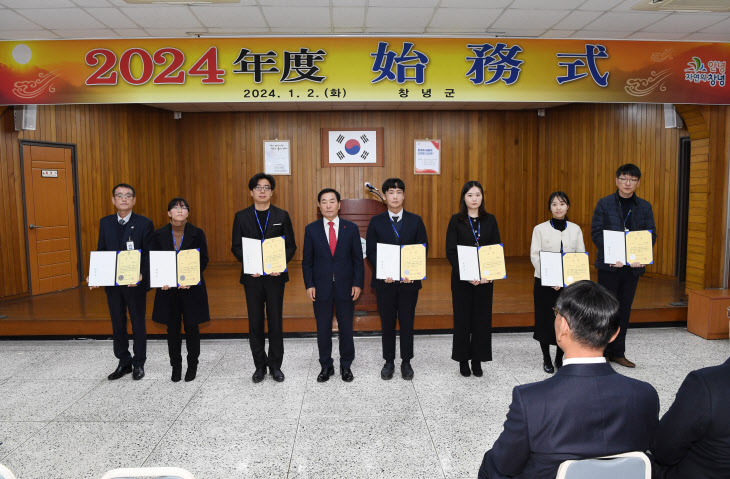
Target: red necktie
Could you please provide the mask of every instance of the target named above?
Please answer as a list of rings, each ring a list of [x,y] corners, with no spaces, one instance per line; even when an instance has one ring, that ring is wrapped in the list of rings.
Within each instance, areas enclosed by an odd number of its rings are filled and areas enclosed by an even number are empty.
[[[337,241],[336,234],[334,227],[334,222],[330,221],[329,223],[328,221],[329,227],[329,244],[332,256],[333,255],[334,256]]]

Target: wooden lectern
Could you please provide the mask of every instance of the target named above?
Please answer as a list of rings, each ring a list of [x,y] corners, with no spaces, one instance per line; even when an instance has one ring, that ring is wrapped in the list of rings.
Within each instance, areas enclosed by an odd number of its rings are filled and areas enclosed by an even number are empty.
[[[365,239],[366,234],[369,222],[372,217],[383,212],[388,208],[379,200],[367,199],[342,199],[339,214],[340,217],[354,223],[358,226],[361,238]],[[364,287],[359,298],[355,303],[355,311],[377,311],[377,305],[375,291],[370,285],[372,279],[373,271],[367,259],[365,259],[364,272]],[[322,219],[321,213],[318,208],[317,213],[317,219]]]

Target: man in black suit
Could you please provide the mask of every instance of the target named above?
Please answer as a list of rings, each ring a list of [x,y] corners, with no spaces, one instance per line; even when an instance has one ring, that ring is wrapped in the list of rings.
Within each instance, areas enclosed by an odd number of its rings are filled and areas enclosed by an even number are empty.
[[[252,376],[253,383],[260,383],[265,377],[267,368],[275,381],[282,382],[285,378],[281,368],[284,353],[282,320],[285,283],[289,280],[288,272],[267,274],[269,275],[245,274],[242,270],[239,282],[244,286],[249,322],[249,341],[256,370]],[[233,221],[232,244],[231,251],[239,261],[243,263],[242,238],[264,239],[284,236],[287,263],[291,260],[296,250],[296,246],[292,224],[288,212],[270,204],[276,184],[273,176],[262,173],[258,173],[249,180],[250,193],[254,201],[253,205],[236,213]],[[265,309],[269,335],[269,345],[268,356],[265,348],[264,311]]]
[[[563,365],[554,376],[544,381],[517,386],[513,390],[513,397],[502,433],[493,446],[484,456],[479,473],[479,479],[523,478],[528,479],[554,479],[560,464],[566,460],[574,460],[647,450],[658,422],[659,404],[657,392],[650,384],[617,374],[603,356],[604,347],[617,337],[619,326],[619,303],[606,288],[589,281],[580,281],[566,288],[558,298],[555,308],[555,326],[557,342],[566,355]]]
[[[700,369],[692,372],[686,377],[677,394],[675,401],[660,421],[651,448],[655,460],[659,463],[660,475],[667,479],[697,478],[708,479],[727,479],[730,474],[730,358],[721,365]],[[661,471],[662,466],[666,466],[666,470]]]
[[[616,296],[620,304],[620,333],[616,340],[608,345],[604,354],[611,361],[626,367],[632,368],[636,365],[625,357],[625,342],[633,300],[640,276],[644,274],[645,267],[637,262],[624,265],[621,261],[614,264],[605,264],[603,230],[628,232],[629,231],[652,230],[652,243],[656,243],[656,229],[652,207],[649,202],[637,196],[635,192],[640,183],[641,171],[635,164],[624,164],[617,169],[615,183],[617,188],[616,192],[599,200],[593,214],[591,226],[591,237],[597,249],[597,253],[595,265],[598,270],[598,283],[604,286]]]
[[[400,178],[389,178],[383,184],[382,189],[385,195],[388,211],[372,217],[368,226],[366,242],[366,251],[367,257],[373,268],[372,286],[376,291],[376,299],[381,321],[384,365],[381,371],[381,379],[388,380],[393,377],[395,356],[395,330],[397,321],[400,326],[400,340],[401,372],[403,379],[411,380],[415,374],[409,361],[413,358],[413,335],[415,311],[419,292],[422,286],[420,280],[412,281],[405,276],[402,281],[398,278],[377,279],[377,243],[404,245],[415,244],[427,244],[427,234],[425,226],[420,216],[404,210],[405,186]]]
[[[117,210],[116,214],[103,217],[100,221],[97,251],[141,250],[141,263],[139,283],[126,286],[105,287],[110,315],[112,321],[114,354],[119,361],[117,368],[108,376],[108,380],[115,380],[133,372],[133,379],[138,380],[145,376],[144,367],[146,359],[146,294],[149,289],[149,247],[154,228],[152,221],[146,217],[136,214],[132,210],[136,202],[135,189],[130,185],[121,182],[113,188],[112,202]],[[127,327],[127,309],[132,324],[134,357],[130,354]]]
[[[359,229],[355,223],[339,218],[340,194],[335,189],[325,188],[318,195],[318,203],[323,219],[315,221],[306,226],[305,231],[302,265],[306,294],[313,304],[317,325],[317,338],[321,371],[317,378],[317,382],[326,382],[334,373],[333,360],[331,356],[332,348],[332,329],[333,307],[336,313],[339,335],[340,371],[342,379],[348,383],[355,379],[350,368],[355,356],[353,336],[353,321],[354,303],[360,295],[364,282],[364,266]]]

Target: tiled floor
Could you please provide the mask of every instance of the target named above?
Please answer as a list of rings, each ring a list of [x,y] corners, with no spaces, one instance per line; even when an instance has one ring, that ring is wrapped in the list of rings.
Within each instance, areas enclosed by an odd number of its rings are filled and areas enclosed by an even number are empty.
[[[343,383],[337,375],[324,385],[315,382],[319,369],[315,339],[289,339],[285,341],[284,383],[276,383],[268,377],[261,385],[250,381],[253,368],[247,342],[240,340],[204,340],[198,378],[192,383],[171,383],[165,342],[149,341],[145,379],[132,382],[130,375],[114,383],[105,379],[115,366],[110,341],[0,341],[0,461],[14,471],[19,479],[99,479],[109,468],[145,466],[180,466],[189,470],[199,479],[278,478],[475,478],[483,454],[500,433],[514,385],[548,378],[541,370],[541,354],[530,333],[494,335],[494,362],[484,364],[485,377],[461,378],[457,364],[450,360],[451,336],[416,336],[413,382],[380,379],[381,355],[380,338],[356,338],[357,357],[353,365],[354,383]],[[691,370],[721,363],[730,356],[730,340],[706,341],[679,328],[634,329],[629,332],[627,355],[639,365],[634,371],[616,366],[618,372],[650,382],[659,391],[662,413],[666,411],[686,374]]]

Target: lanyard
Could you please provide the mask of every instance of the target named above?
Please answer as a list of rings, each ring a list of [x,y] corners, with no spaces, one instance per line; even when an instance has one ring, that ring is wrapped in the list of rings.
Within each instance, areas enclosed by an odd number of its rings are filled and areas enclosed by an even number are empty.
[[[176,251],[179,252],[182,246],[182,244],[184,237],[184,231],[181,237],[180,246],[178,247],[176,242],[174,230],[173,229],[172,233],[174,245]]]
[[[623,222],[625,230],[625,231],[629,231],[627,227],[626,226],[626,222],[632,211],[631,208],[628,213],[624,219]]]
[[[399,234],[394,225],[394,223],[391,219],[390,224],[391,222],[391,226],[396,236],[398,241],[399,241],[400,238]],[[403,220],[401,218],[401,226]]]
[[[264,226],[262,229],[260,222],[257,212],[254,209],[254,213],[260,230],[262,235],[262,243],[264,239],[264,234],[266,227],[267,227],[270,215],[270,208],[268,209],[266,221]]]
[[[479,239],[481,235],[481,224],[478,220],[477,225],[478,225],[478,229],[477,233],[474,233],[474,230],[472,224],[471,224],[470,224],[470,229],[475,239],[475,243],[478,248],[479,244]],[[471,220],[470,219],[470,223],[471,223]]]

